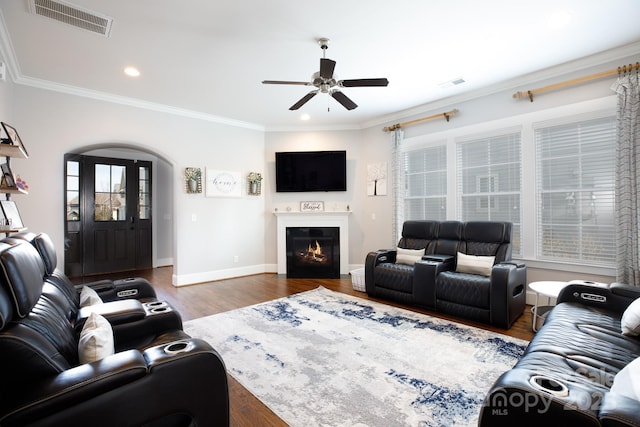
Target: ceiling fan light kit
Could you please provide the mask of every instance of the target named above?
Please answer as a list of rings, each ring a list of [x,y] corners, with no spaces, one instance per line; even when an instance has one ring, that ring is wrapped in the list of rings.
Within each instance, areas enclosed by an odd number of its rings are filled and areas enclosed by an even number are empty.
[[[313,74],[310,82],[292,81],[268,80],[261,81],[265,84],[295,85],[312,86],[316,88],[308,93],[288,109],[293,111],[297,110],[303,106],[319,92],[328,94],[348,110],[352,110],[357,108],[357,104],[344,94],[339,88],[358,87],[386,87],[389,83],[387,78],[373,78],[340,80],[336,80],[334,76],[334,70],[337,63],[330,59],[326,58],[326,53],[330,40],[326,38],[319,38],[318,43],[323,51],[323,56],[320,60],[320,67],[319,71]]]

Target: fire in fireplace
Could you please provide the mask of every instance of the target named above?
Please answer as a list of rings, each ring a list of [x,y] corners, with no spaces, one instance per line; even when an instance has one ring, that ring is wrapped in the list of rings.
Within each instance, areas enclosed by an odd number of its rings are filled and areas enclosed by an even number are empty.
[[[302,263],[309,263],[313,264],[320,263],[327,263],[329,258],[324,254],[320,245],[316,239],[315,242],[312,246],[311,242],[306,249],[299,252],[296,256],[298,257],[298,261]]]
[[[339,231],[339,227],[287,227],[286,231],[287,239],[286,245],[287,251],[287,277],[294,278],[340,278]]]

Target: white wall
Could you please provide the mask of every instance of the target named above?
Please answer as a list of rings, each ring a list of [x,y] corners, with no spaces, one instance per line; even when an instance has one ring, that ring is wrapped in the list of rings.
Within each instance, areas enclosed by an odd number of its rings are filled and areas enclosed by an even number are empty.
[[[27,160],[16,159],[11,167],[30,184],[30,194],[17,200],[26,225],[33,231],[44,231],[51,235],[57,248],[63,247],[63,155],[68,152],[77,152],[89,147],[115,144],[139,148],[165,159],[172,167],[172,176],[168,191],[173,191],[173,230],[159,230],[172,233],[174,264],[174,283],[178,285],[264,271],[264,250],[261,239],[264,234],[264,201],[262,197],[220,198],[207,198],[202,194],[186,194],[183,183],[183,172],[185,167],[211,168],[242,172],[243,176],[250,170],[260,171],[264,166],[264,135],[261,131],[99,101],[20,85],[16,85],[12,100],[12,119],[31,155]],[[59,248],[61,265],[63,253]]]

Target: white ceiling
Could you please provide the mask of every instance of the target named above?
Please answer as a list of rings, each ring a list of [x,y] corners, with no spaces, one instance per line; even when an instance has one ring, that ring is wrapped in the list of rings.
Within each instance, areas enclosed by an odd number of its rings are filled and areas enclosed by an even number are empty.
[[[468,0],[446,1],[422,0],[326,0],[319,2],[297,0],[71,0],[70,4],[114,18],[109,38],[30,13],[27,0],[0,0],[5,30],[0,32],[5,59],[13,78],[20,82],[76,92],[80,90],[176,108],[271,129],[298,127],[360,127],[437,100],[490,86],[544,69],[640,41],[640,0]],[[342,91],[360,106],[349,112],[327,95],[321,93],[296,112],[287,109],[311,89],[305,86],[262,85],[262,79],[307,81],[318,68],[322,52],[316,41],[320,36],[332,39],[326,56],[338,62],[334,73],[341,79],[388,77],[390,84],[385,88],[346,88]],[[564,28],[554,29],[547,22],[557,12],[567,12],[571,19]],[[142,75],[135,79],[123,75],[124,66],[137,66]],[[466,83],[445,89],[439,84],[462,77]],[[301,123],[300,113],[308,113],[312,119]]]

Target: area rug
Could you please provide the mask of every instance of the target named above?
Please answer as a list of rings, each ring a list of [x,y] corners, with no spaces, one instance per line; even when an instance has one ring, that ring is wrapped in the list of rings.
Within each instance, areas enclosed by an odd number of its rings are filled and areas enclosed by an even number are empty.
[[[506,336],[354,297],[320,287],[314,290],[256,305],[185,322],[184,329],[189,335],[207,340],[221,355],[230,374],[288,424],[295,427],[324,426],[475,426],[484,396],[499,375],[512,367],[523,353],[527,342]]]

